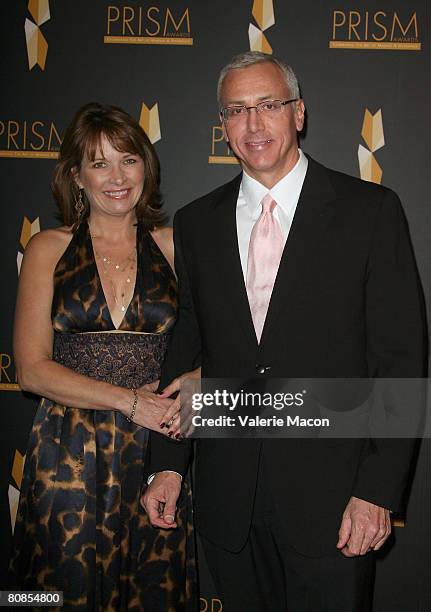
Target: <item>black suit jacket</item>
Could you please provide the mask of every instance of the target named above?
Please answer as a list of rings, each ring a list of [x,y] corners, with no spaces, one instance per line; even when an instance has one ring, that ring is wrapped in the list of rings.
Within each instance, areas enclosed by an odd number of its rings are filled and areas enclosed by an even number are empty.
[[[201,363],[203,377],[248,377],[256,375],[258,365],[266,366],[264,377],[419,377],[424,375],[425,338],[421,292],[405,220],[398,197],[388,189],[327,169],[311,159],[277,276],[260,344],[256,340],[248,303],[239,256],[236,223],[236,203],[242,175],[178,211],[175,217],[175,259],[180,291],[179,315],[163,370],[161,386]],[[260,454],[264,452],[268,483],[290,543],[299,551],[312,557],[334,551],[343,510],[352,494],[396,511],[401,506],[413,448],[410,441],[349,439],[249,440],[200,440],[196,441],[195,514],[197,528],[204,536],[230,551],[240,550],[246,539],[250,525]],[[152,433],[150,471],[166,469],[186,470],[191,445],[174,442]]]

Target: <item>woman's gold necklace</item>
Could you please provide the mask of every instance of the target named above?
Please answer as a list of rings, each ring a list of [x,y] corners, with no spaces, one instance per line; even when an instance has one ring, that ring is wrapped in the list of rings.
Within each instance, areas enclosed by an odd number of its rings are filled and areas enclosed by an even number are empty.
[[[128,288],[130,293],[130,287],[132,280],[132,274],[135,269],[136,259],[136,249],[135,247],[124,260],[116,264],[113,264],[112,272],[121,274],[127,271],[127,276],[120,288],[120,293],[121,303],[120,310],[124,313],[126,310],[125,295]],[[110,268],[112,261],[110,257],[101,255],[95,251],[95,255],[102,263],[104,273],[110,284],[115,303],[118,307],[120,301],[118,298],[116,289],[111,274]]]
[[[136,268],[136,247],[134,247],[128,255],[121,261],[115,264],[113,262],[111,256],[101,254],[93,247],[95,258],[101,262],[104,274],[109,282],[114,301],[117,306],[120,305],[120,309],[123,314],[126,310],[126,303],[125,299],[126,295],[126,289],[130,294],[130,288],[132,281],[133,273]],[[124,274],[127,270],[127,275],[120,288],[120,301],[111,275],[111,271],[117,274]],[[90,235],[93,240],[98,237],[96,236]]]

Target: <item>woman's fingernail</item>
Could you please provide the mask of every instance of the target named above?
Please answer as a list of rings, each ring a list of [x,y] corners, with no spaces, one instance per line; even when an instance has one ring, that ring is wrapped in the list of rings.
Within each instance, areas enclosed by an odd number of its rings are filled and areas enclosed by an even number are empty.
[[[160,427],[163,429],[164,428],[166,423],[165,422],[161,422],[163,423],[160,423]]]

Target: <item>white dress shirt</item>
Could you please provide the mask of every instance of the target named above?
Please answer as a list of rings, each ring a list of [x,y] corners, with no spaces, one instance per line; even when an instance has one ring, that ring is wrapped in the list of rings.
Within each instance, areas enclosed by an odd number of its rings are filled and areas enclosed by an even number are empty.
[[[249,243],[252,229],[262,211],[261,201],[268,192],[277,203],[273,215],[280,223],[284,241],[287,239],[296,209],[308,166],[308,160],[299,148],[299,159],[290,172],[286,175],[273,187],[269,190],[255,179],[243,172],[243,176],[237,202],[236,217],[239,251],[244,278],[246,281]]]

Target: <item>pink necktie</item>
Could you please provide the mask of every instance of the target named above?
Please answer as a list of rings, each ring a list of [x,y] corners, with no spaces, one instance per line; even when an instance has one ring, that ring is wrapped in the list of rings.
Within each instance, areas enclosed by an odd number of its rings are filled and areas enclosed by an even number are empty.
[[[284,246],[284,241],[280,225],[273,215],[273,210],[277,204],[268,193],[262,200],[262,211],[260,216],[253,228],[250,239],[248,258],[246,288],[252,317],[258,342],[260,340],[270,300]]]

